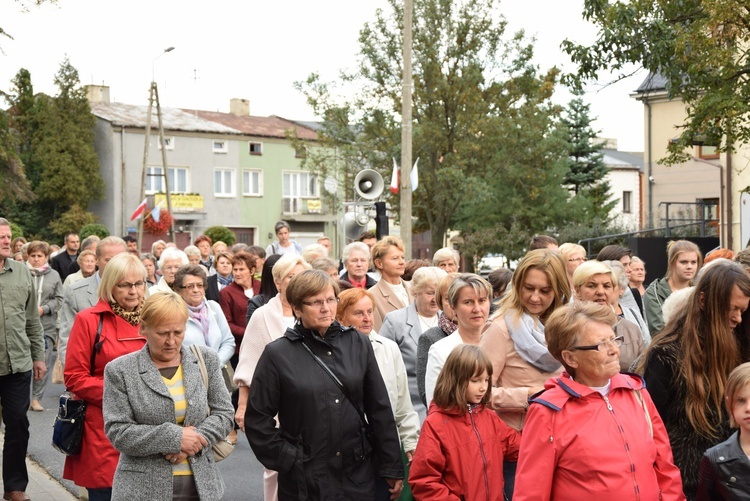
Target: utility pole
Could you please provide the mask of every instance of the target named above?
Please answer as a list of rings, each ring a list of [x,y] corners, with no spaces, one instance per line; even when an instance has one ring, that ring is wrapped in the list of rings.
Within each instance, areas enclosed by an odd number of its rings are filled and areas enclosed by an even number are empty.
[[[412,89],[413,85],[412,70],[412,40],[413,0],[404,0],[403,54],[402,110],[402,143],[400,193],[400,219],[401,237],[404,244],[406,261],[412,258],[412,194],[410,176],[412,165]]]

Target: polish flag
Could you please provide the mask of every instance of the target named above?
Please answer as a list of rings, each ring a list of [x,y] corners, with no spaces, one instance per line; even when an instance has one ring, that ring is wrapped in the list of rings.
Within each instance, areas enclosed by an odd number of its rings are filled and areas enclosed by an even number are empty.
[[[147,199],[144,199],[138,206],[135,210],[130,219],[131,221],[140,218],[143,214],[145,210],[147,201]]]
[[[399,169],[396,162],[395,158],[393,158],[393,171],[390,186],[390,191],[395,194],[398,194],[399,190]]]
[[[413,193],[417,189],[419,184],[418,177],[418,167],[419,157],[418,157],[415,162],[411,172],[410,175],[410,179],[412,191]]]

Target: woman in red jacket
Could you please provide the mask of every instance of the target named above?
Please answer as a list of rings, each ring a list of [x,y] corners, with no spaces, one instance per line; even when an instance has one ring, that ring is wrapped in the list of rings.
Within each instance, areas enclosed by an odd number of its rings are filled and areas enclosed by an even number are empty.
[[[619,347],[624,339],[615,335],[616,316],[609,306],[588,302],[576,302],[557,309],[546,323],[545,334],[549,351],[565,368],[566,372],[547,381],[544,392],[532,399],[523,432],[516,481],[514,500],[550,500],[612,499],[620,501],[633,500],[685,500],[680,473],[673,460],[669,439],[662,421],[640,377],[619,373]]]
[[[87,488],[89,501],[110,500],[114,474],[119,458],[119,453],[105,436],[102,410],[104,369],[109,362],[121,356],[141,349],[147,340],[139,334],[140,312],[144,302],[146,287],[146,270],[137,256],[123,253],[115,256],[108,262],[101,279],[98,304],[77,314],[69,337],[64,375],[66,388],[87,402],[86,415],[81,450],[78,455],[66,457],[63,476],[78,485]],[[101,330],[97,343],[96,336],[101,324]]]
[[[253,278],[256,266],[256,258],[250,254],[245,252],[239,252],[232,257],[232,267],[233,281],[219,292],[219,302],[235,340],[235,354],[230,361],[233,368],[237,366],[239,351],[247,323],[246,317],[248,302],[260,289],[260,283]]]
[[[429,413],[423,425],[409,476],[409,483],[416,500],[427,500],[434,501],[463,499],[477,501],[503,500],[503,460],[517,461],[520,439],[519,433],[508,426],[492,410],[484,408],[490,398],[489,383],[492,373],[492,364],[479,346],[471,345],[459,345],[450,354],[438,377]]]

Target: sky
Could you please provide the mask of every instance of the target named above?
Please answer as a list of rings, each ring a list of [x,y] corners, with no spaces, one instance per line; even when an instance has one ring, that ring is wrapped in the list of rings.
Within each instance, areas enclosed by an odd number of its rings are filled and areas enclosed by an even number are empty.
[[[146,105],[152,76],[157,81],[162,106],[228,112],[230,98],[249,99],[251,115],[275,115],[298,120],[317,119],[293,84],[316,71],[324,81],[335,80],[341,70],[353,68],[357,62],[359,29],[374,17],[377,8],[388,9],[387,0],[322,0],[318,2],[303,1],[215,0],[209,3],[192,0],[58,0],[57,4],[27,7],[31,0],[0,1],[0,26],[14,38],[0,38],[0,91],[9,91],[10,81],[21,67],[30,71],[35,91],[56,94],[53,78],[65,56],[78,71],[82,84],[109,85],[111,101]],[[583,43],[594,41],[595,28],[581,19],[582,0],[501,0],[496,7],[508,20],[508,34],[521,29],[536,38],[535,61],[543,70],[555,65],[567,72],[576,69],[559,47],[564,38]],[[646,76],[642,73],[609,87],[597,82],[589,86],[585,97],[601,137],[617,139],[620,151],[643,151],[643,105],[629,96]],[[561,87],[554,99],[562,105],[570,101],[570,94]],[[167,54],[162,51],[170,46],[175,49]]]

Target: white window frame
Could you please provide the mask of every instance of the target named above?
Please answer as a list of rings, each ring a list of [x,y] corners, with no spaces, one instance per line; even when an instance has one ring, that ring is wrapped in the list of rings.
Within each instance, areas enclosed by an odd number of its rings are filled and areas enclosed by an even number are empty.
[[[251,155],[255,156],[259,156],[263,155],[263,143],[261,142],[249,141],[248,144],[248,154]],[[258,145],[258,151],[256,152],[251,151],[253,145]]]
[[[212,149],[213,153],[220,153],[224,154],[228,153],[228,141],[226,140],[213,140],[212,143]],[[217,147],[217,145],[218,144],[221,146]]]
[[[263,171],[260,169],[244,169],[242,172],[242,192],[243,196],[250,197],[262,197],[264,188],[263,183]],[[257,192],[254,192],[249,189],[249,182],[246,182],[246,174],[250,176],[255,173],[259,174],[258,175],[258,186]]]
[[[170,179],[170,192],[175,194],[190,193],[190,180],[189,169],[185,167],[168,167],[168,173],[171,174]],[[149,195],[165,191],[164,179],[162,175],[162,166],[147,166],[146,190],[145,193]],[[184,179],[185,185],[183,190],[177,184],[177,179],[179,174],[184,171]]]
[[[175,140],[174,136],[165,136],[164,139],[164,145],[166,150],[171,151],[169,150],[174,150],[175,146]],[[162,146],[161,142],[157,135],[157,145],[159,150],[161,150]]]
[[[282,212],[286,214],[298,214],[302,213],[302,201],[310,199],[319,199],[320,195],[319,182],[316,176],[312,173],[308,171],[285,171],[282,171]],[[291,182],[290,186],[285,186],[285,180],[288,175]]]
[[[213,171],[214,177],[213,181],[214,185],[214,195],[218,198],[230,198],[236,196],[236,168],[216,167]],[[223,184],[227,178],[224,176],[229,173],[229,181],[231,185],[228,190]],[[216,176],[217,172],[222,174],[220,178],[222,186],[218,186]]]
[[[623,213],[627,213],[628,214],[632,213],[632,199],[633,191],[623,191],[622,198],[622,209]]]

